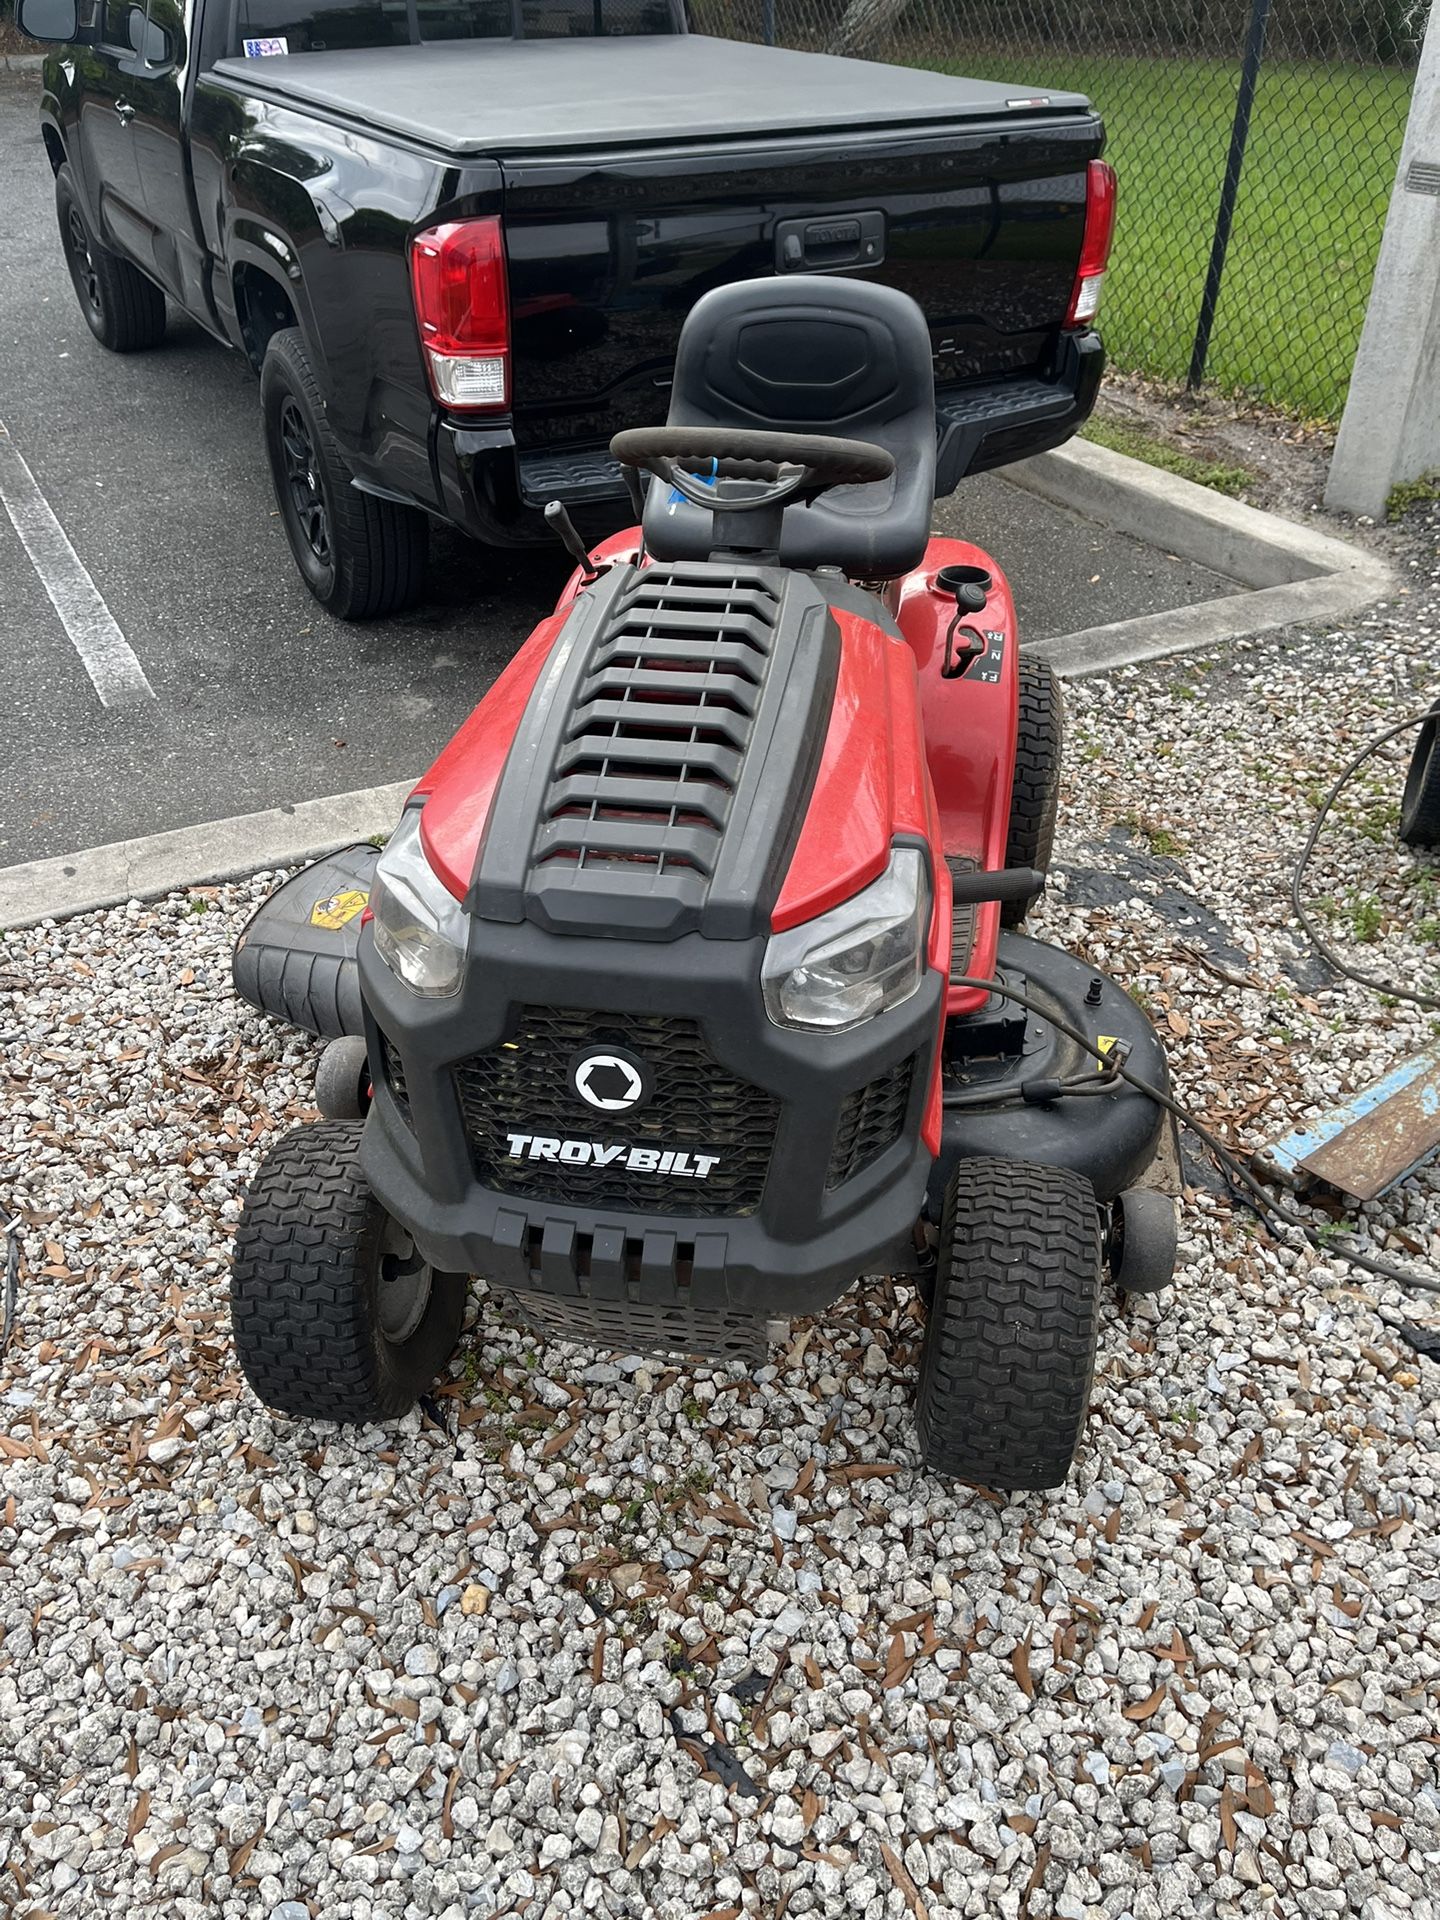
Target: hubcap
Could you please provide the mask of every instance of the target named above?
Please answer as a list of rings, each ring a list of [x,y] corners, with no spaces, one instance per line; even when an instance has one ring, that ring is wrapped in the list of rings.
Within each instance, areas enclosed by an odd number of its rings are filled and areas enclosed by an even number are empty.
[[[72,270],[78,290],[90,311],[97,316],[101,313],[98,279],[95,269],[88,235],[78,209],[71,206],[68,216],[68,236]]]
[[[286,486],[294,520],[311,552],[320,564],[329,567],[332,558],[327,509],[316,469],[314,448],[306,422],[294,400],[287,397],[281,407],[279,423]]]
[[[420,1254],[411,1237],[397,1221],[387,1215],[380,1264],[379,1313],[381,1331],[387,1341],[399,1345],[412,1336],[423,1318],[430,1296],[432,1275],[430,1266]]]

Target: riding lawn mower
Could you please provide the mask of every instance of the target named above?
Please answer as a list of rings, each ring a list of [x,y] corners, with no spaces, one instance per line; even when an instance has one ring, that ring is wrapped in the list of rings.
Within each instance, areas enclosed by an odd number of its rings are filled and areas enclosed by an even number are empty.
[[[759,1364],[791,1320],[823,1312],[866,1275],[910,1279],[927,1305],[915,1409],[921,1458],[933,1470],[1006,1490],[1058,1485],[1067,1475],[1088,1409],[1104,1266],[1132,1293],[1162,1288],[1175,1264],[1175,1206],[1155,1170],[1169,1121],[1120,1069],[1164,1090],[1164,1053],[1142,1009],[1099,971],[1019,930],[1044,881],[1056,816],[1060,694],[1048,667],[1019,653],[1011,593],[996,563],[967,542],[930,536],[936,454],[932,347],[921,311],[901,292],[855,280],[799,276],[723,286],[696,304],[682,333],[667,425],[616,436],[639,524],[589,550],[560,508],[551,515],[578,565],[560,598],[415,789],[383,851],[355,848],[300,875],[262,908],[236,949],[236,984],[260,1006],[331,1038],[316,1083],[324,1119],[283,1136],[257,1169],[236,1239],[231,1297],[237,1354],[259,1397],[291,1415],[361,1422],[402,1415],[444,1370],[457,1343],[471,1274],[486,1280],[489,1306],[551,1338]]]

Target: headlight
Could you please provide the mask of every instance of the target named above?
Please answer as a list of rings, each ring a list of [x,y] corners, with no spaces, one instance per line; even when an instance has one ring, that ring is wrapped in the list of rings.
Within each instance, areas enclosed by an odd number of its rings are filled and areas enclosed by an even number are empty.
[[[469,922],[460,904],[449,894],[426,860],[420,838],[420,808],[406,810],[379,859],[370,898],[376,950],[390,969],[414,992],[431,998],[455,995],[462,982]]]
[[[883,876],[843,905],[804,924],[772,936],[767,945],[761,981],[770,1020],[781,1026],[844,1030],[905,1001],[917,990],[923,974],[925,940],[929,922],[930,890],[925,862],[918,848],[896,848]]]

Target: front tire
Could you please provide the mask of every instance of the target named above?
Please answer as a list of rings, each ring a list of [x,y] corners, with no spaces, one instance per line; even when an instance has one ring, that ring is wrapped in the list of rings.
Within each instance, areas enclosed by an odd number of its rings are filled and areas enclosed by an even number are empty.
[[[1060,685],[1047,662],[1021,657],[1019,664],[1017,745],[1006,853],[1006,867],[1028,867],[1044,874],[1049,869],[1058,810],[1064,717]],[[1002,902],[1001,925],[1012,929],[1023,924],[1033,900]]]
[[[237,1356],[250,1386],[266,1405],[293,1416],[359,1424],[395,1419],[405,1414],[445,1367],[458,1342],[468,1287],[468,1276],[437,1272],[422,1260],[409,1237],[371,1194],[359,1166],[360,1123],[324,1122],[294,1129],[270,1148],[252,1180],[235,1240],[230,1289],[232,1329]]]
[[[76,296],[89,329],[102,346],[116,353],[138,352],[160,345],[166,331],[165,295],[132,264],[108,250],[93,236],[68,165],[62,165],[56,176],[57,215],[66,258]]]
[[[934,1471],[1005,1491],[1057,1487],[1069,1473],[1087,1414],[1097,1343],[1101,1266],[1100,1222],[1091,1183],[1072,1171],[1015,1161],[973,1159],[958,1163],[947,1190],[916,1398],[916,1418],[925,1465]]]
[[[395,614],[417,603],[424,590],[429,525],[423,512],[363,493],[355,487],[331,424],[299,329],[278,331],[269,342],[261,374],[263,430],[277,504],[297,566],[315,598],[337,619],[358,620]]]

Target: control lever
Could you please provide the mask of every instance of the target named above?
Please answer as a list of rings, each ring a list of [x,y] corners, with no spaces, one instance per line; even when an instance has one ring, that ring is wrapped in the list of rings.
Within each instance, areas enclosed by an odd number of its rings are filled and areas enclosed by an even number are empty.
[[[952,901],[956,905],[1004,901],[1026,901],[1037,897],[1045,888],[1047,875],[1031,868],[1018,867],[998,870],[961,872],[952,875]]]
[[[544,517],[548,525],[574,560],[584,576],[587,583],[599,577],[599,572],[563,501],[553,500],[544,507]]]
[[[992,578],[986,570],[977,566],[955,564],[941,568],[935,579],[935,591],[954,599],[956,610],[945,635],[942,677],[960,677],[987,651],[987,641],[965,622],[984,609],[993,586]]]

